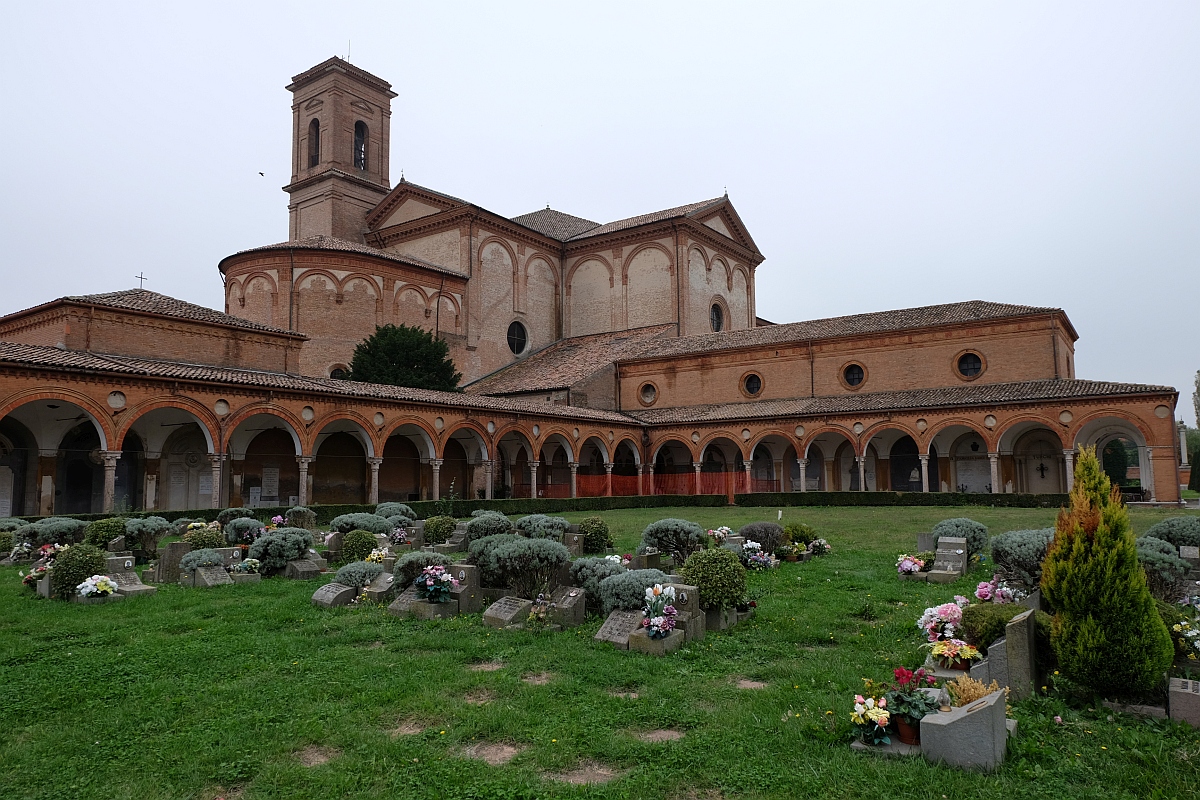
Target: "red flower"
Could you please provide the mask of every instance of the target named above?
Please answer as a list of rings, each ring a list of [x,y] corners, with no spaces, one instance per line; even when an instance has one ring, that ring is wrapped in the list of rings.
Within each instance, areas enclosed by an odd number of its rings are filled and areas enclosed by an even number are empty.
[[[894,675],[900,687],[905,687],[909,685],[913,678],[913,672],[901,667],[894,670]]]

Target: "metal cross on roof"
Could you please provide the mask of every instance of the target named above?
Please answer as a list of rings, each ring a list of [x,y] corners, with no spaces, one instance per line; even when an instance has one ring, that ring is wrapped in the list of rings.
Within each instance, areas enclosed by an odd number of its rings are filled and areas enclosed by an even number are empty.
[[[135,276],[139,281],[139,289],[144,289],[144,281],[148,279],[144,275],[144,270],[139,275]]]

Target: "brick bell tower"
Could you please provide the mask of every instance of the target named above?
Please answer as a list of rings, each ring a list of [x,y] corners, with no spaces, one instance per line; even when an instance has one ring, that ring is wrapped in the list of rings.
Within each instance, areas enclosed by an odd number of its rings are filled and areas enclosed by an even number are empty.
[[[289,239],[296,240],[320,234],[356,242],[364,242],[366,216],[390,191],[388,162],[390,139],[390,100],[396,96],[389,83],[335,56],[293,78],[287,89],[293,93],[293,145],[291,182],[282,189],[289,193]]]

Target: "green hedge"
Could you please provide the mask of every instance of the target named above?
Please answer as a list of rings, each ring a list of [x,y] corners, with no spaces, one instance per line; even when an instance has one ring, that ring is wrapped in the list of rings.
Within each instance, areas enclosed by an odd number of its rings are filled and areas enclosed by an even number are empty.
[[[815,506],[985,506],[1016,508],[1055,508],[1067,506],[1070,497],[1065,494],[1009,494],[918,492],[794,492],[790,493],[760,493],[735,495],[735,504],[741,506],[760,507]]]

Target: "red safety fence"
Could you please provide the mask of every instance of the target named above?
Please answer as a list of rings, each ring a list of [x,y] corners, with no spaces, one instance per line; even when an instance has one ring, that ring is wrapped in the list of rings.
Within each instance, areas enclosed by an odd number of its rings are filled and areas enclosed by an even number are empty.
[[[618,475],[614,474],[612,477],[612,491],[614,496],[635,496],[639,494],[639,476],[635,475]]]
[[[657,473],[653,475],[654,493],[660,495],[689,495],[693,493],[694,487],[694,473],[688,472],[686,473]]]
[[[596,497],[605,496],[607,487],[605,475],[577,474],[577,497]],[[615,483],[617,476],[613,476],[614,482]]]
[[[779,481],[772,479],[760,479],[756,478],[751,480],[751,492],[756,493],[772,493],[782,491],[779,486]]]
[[[546,498],[561,499],[570,497],[570,487],[569,483],[558,483],[560,484],[539,485],[538,490],[538,498]]]
[[[530,498],[531,496],[530,492],[531,486],[530,484],[514,484],[512,487],[511,497],[517,499],[526,498]]]

